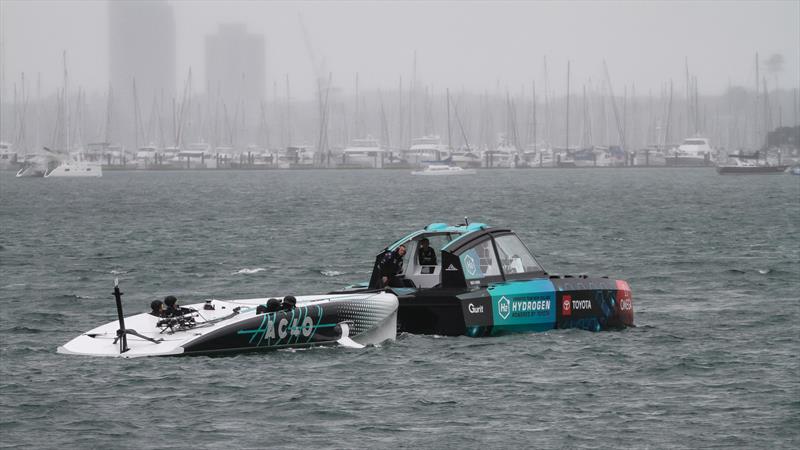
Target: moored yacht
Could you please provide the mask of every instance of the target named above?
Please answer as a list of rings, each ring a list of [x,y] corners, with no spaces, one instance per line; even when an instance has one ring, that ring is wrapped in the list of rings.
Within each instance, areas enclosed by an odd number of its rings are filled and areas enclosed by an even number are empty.
[[[369,168],[382,168],[386,157],[386,152],[380,145],[379,141],[369,136],[362,139],[353,139],[351,145],[341,151],[341,160],[339,164],[340,167]]]
[[[441,138],[437,135],[431,135],[413,139],[410,148],[402,151],[403,159],[410,164],[419,166],[428,163],[434,163],[442,161],[449,160],[450,156],[450,151],[447,146],[441,143]]]
[[[62,160],[55,168],[44,173],[44,178],[55,177],[102,177],[102,166],[100,162],[90,161],[86,160],[79,154],[73,156],[71,155]]]
[[[716,169],[720,175],[755,174],[781,174],[786,171],[789,165],[773,164],[759,159],[759,151],[752,155],[745,155],[741,154],[728,156],[729,162],[726,164],[718,165]]]
[[[0,170],[18,170],[19,168],[18,156],[17,152],[13,150],[12,144],[5,142],[0,142]]]
[[[713,165],[714,159],[714,151],[710,144],[710,140],[706,138],[695,137],[685,139],[681,145],[669,152],[665,160],[666,166],[696,167]]]

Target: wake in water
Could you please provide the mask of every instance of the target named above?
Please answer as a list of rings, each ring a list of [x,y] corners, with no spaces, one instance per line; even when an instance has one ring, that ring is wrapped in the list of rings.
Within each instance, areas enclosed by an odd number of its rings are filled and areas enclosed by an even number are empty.
[[[324,276],[329,277],[334,277],[339,276],[344,274],[344,272],[333,270],[323,270],[319,272]]]
[[[263,268],[257,267],[259,268],[254,268],[252,269],[248,268],[244,268],[237,271],[233,273],[234,275],[243,274],[254,274],[265,270],[267,269]]]

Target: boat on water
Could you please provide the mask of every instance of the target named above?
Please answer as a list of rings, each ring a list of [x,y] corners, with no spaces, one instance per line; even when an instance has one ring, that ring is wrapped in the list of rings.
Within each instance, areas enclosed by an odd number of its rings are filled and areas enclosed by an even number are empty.
[[[100,162],[94,161],[89,161],[79,156],[74,157],[68,157],[64,159],[54,168],[45,172],[43,175],[45,178],[56,177],[102,177],[102,166]]]
[[[26,156],[19,169],[16,174],[16,178],[31,177],[43,177],[48,171],[52,164],[52,157],[44,154],[34,154]]]
[[[18,170],[20,165],[18,161],[19,156],[17,152],[13,150],[12,144],[6,142],[0,141],[0,170]]]
[[[401,238],[386,247],[378,256],[369,282],[349,286],[338,292],[367,292],[380,290],[382,281],[381,263],[387,252],[396,252],[402,245],[406,249],[402,271],[389,289],[399,299],[398,330],[411,333],[445,335],[489,336],[513,332],[543,331],[554,329],[575,328],[596,331],[634,326],[634,312],[631,290],[627,282],[606,277],[590,277],[586,275],[558,275],[545,271],[518,236],[510,229],[465,221],[464,224],[454,226],[442,223],[434,223]],[[417,255],[423,238],[430,242],[430,247],[439,251],[434,265],[419,265]]]
[[[481,163],[481,159],[478,154],[468,147],[452,150],[450,154],[450,158],[451,164],[467,169],[480,167]]]
[[[714,161],[714,151],[710,144],[710,140],[706,138],[695,137],[685,139],[679,146],[671,151],[665,159],[666,166],[681,167],[700,167],[713,165]]]
[[[784,173],[790,165],[770,164],[769,162],[760,160],[759,151],[753,155],[745,155],[741,154],[735,155],[729,155],[728,157],[732,162],[722,165],[718,165],[716,169],[720,175],[743,175],[750,174],[771,175]]]
[[[343,149],[341,153],[341,167],[374,168],[382,168],[384,163],[385,155],[386,151],[381,146],[378,140],[368,136],[366,138],[360,139],[353,139],[351,146]]]
[[[286,297],[278,310],[268,308],[274,303],[266,298],[234,300],[208,300],[181,308],[181,315],[170,317],[158,317],[146,312],[123,318],[120,287],[115,286],[114,291],[117,307],[117,319],[81,334],[57,349],[58,354],[131,358],[154,356],[199,355],[237,353],[326,345],[359,348],[395,339],[398,301],[394,294],[383,292],[360,294],[325,295]]]
[[[462,175],[472,175],[476,174],[476,169],[465,169],[459,166],[443,164],[431,164],[420,171],[412,171],[411,175],[430,176]]]
[[[437,135],[429,135],[413,139],[411,146],[407,149],[401,150],[401,158],[408,163],[416,166],[450,160],[450,150],[447,145],[441,144],[441,138]]]

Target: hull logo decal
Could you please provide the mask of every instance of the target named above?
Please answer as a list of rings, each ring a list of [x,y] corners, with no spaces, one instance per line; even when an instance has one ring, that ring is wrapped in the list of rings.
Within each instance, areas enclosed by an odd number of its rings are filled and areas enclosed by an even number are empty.
[[[474,314],[483,313],[484,309],[483,305],[477,306],[471,303],[469,303],[468,308],[469,312]]]
[[[467,255],[464,259],[466,267],[465,266],[467,273],[471,276],[477,275],[476,274],[477,267],[474,260],[471,255]]]
[[[562,301],[562,315],[565,316],[571,316],[572,309],[571,306],[571,296],[569,295],[564,295]]]
[[[451,264],[444,270],[449,271],[457,271],[458,269],[453,266],[455,265]]]
[[[498,303],[498,307],[499,311],[498,313],[503,320],[507,319],[510,313],[510,303],[509,299],[504,296],[502,296]]]

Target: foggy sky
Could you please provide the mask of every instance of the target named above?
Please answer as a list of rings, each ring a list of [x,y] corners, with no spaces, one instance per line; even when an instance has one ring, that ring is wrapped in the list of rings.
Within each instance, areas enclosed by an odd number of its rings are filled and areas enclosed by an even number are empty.
[[[634,82],[639,93],[658,89],[670,79],[683,83],[685,57],[702,93],[720,93],[730,83],[754,87],[754,54],[759,51],[762,62],[774,53],[782,54],[786,63],[777,80],[780,87],[793,88],[800,84],[800,1],[677,2],[339,2],[335,3],[171,1],[175,13],[177,40],[177,86],[181,86],[190,65],[193,69],[194,91],[202,91],[205,85],[204,36],[215,32],[219,23],[244,22],[250,31],[266,35],[268,86],[289,74],[294,97],[308,98],[314,95],[315,73],[300,23],[300,13],[307,28],[313,53],[324,63],[323,73],[332,72],[335,84],[350,90],[357,71],[362,88],[396,88],[400,75],[406,84],[411,77],[414,51],[417,55],[417,79],[438,89],[463,88],[479,92],[506,87],[514,91],[543,81],[543,57],[547,55],[551,90],[563,92],[567,60],[571,61],[572,86],[603,79],[602,60],[606,59],[615,87]],[[102,92],[108,85],[108,18],[106,1],[33,1],[3,0],[0,4],[2,26],[5,93],[24,71],[31,81],[41,72],[43,92],[62,84],[61,51],[67,50],[71,81],[91,91]],[[775,79],[761,67],[771,86]]]

